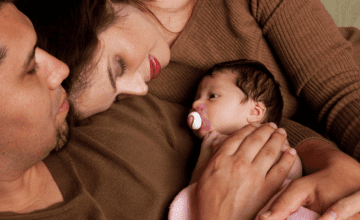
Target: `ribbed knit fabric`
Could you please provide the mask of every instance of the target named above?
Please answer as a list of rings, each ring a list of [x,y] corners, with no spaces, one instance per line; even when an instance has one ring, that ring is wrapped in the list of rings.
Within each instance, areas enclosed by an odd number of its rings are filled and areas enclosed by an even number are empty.
[[[332,19],[319,0],[212,0],[200,0],[189,23],[171,48],[171,62],[163,71],[161,75],[150,83],[150,93],[163,100],[174,102],[190,107],[197,86],[205,71],[213,65],[220,62],[245,58],[258,60],[266,65],[280,83],[285,104],[284,109],[284,118],[292,118],[300,106],[305,102],[312,108],[305,113],[299,112],[297,118],[300,123],[304,123],[309,116],[319,121],[311,121],[310,127],[333,139],[342,150],[359,160],[360,121],[359,94],[360,71],[352,56],[352,45],[344,39]],[[287,128],[292,146],[296,146],[305,139],[320,136],[300,126],[294,125]],[[341,30],[348,39],[358,33],[358,30]],[[359,43],[359,38],[351,40]]]
[[[351,45],[343,39],[319,0],[199,0],[190,22],[172,47],[171,62],[156,79],[151,81],[148,95],[141,97],[134,97],[114,103],[110,109],[85,121],[78,127],[72,129],[69,145],[59,152],[53,152],[44,162],[48,166],[64,197],[65,202],[30,214],[0,213],[0,219],[56,220],[65,219],[105,219],[109,220],[130,219],[166,219],[169,205],[179,191],[187,186],[199,152],[200,143],[193,135],[186,122],[188,111],[198,84],[206,70],[216,63],[224,61],[245,58],[255,59],[263,62],[281,83],[285,104],[284,114],[288,119],[294,115],[299,105],[297,94],[312,106],[312,110],[321,123],[320,130],[327,130],[329,134],[342,148],[354,156],[359,157],[359,151],[357,147],[359,130],[359,113],[357,86],[359,71],[350,54]],[[284,118],[281,125],[287,129],[290,143],[294,147],[310,138],[323,138],[311,130]],[[342,29],[342,33],[356,46],[358,31]],[[309,118],[306,114],[298,117],[298,119]]]

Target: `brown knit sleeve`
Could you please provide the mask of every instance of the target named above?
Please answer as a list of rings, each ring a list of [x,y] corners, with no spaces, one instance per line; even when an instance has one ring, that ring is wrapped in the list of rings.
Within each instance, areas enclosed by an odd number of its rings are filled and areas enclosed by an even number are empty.
[[[287,138],[291,147],[295,148],[295,149],[305,141],[311,139],[318,139],[323,141],[329,144],[334,145],[334,143],[330,141],[313,130],[298,123],[289,119],[283,118],[280,123],[278,127],[283,127],[287,132]]]
[[[253,15],[262,28],[264,36],[268,39],[294,86],[297,95],[305,100],[311,107],[317,118],[320,125],[320,129],[326,131],[326,135],[330,137],[343,150],[360,161],[360,71],[352,56],[352,46],[343,37],[328,13],[319,0],[252,0],[251,5]]]

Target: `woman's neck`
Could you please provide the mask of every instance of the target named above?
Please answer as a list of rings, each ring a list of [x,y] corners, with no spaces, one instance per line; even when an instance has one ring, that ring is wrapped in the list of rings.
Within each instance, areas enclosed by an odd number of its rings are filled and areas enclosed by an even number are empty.
[[[152,12],[145,13],[154,23],[158,28],[163,35],[170,46],[174,43],[177,38],[186,26],[190,18],[198,0],[158,0],[150,2],[145,2],[146,7]]]

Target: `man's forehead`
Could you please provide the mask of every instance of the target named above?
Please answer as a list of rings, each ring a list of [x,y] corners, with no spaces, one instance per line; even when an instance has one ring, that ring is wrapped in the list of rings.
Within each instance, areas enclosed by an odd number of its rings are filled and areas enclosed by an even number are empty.
[[[36,34],[31,22],[26,16],[22,13],[11,3],[3,4],[0,10],[0,58],[2,57],[4,59],[0,59],[0,64],[1,72],[5,71],[11,73],[17,73],[23,70],[23,66],[27,61],[26,59],[33,53],[33,49],[36,42]]]
[[[16,6],[11,3],[6,3],[5,5],[4,3],[0,9],[0,27],[9,25],[9,23],[15,26],[16,25],[24,26],[25,27],[29,27],[33,28],[32,23],[29,18],[17,9]],[[4,31],[0,29],[0,32],[4,32]]]
[[[24,15],[19,15],[23,13],[17,13],[20,12],[14,4],[10,1],[9,2],[5,2],[1,4],[0,11],[0,17],[10,17],[19,19],[23,19],[24,16],[27,17]]]

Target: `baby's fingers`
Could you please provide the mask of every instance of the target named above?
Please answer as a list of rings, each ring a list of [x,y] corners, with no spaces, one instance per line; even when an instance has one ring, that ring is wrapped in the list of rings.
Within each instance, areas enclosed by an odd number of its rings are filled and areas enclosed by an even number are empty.
[[[207,133],[204,138],[201,145],[201,149],[210,148],[211,148],[211,145],[212,147],[214,141],[219,133],[215,131],[214,131]]]

